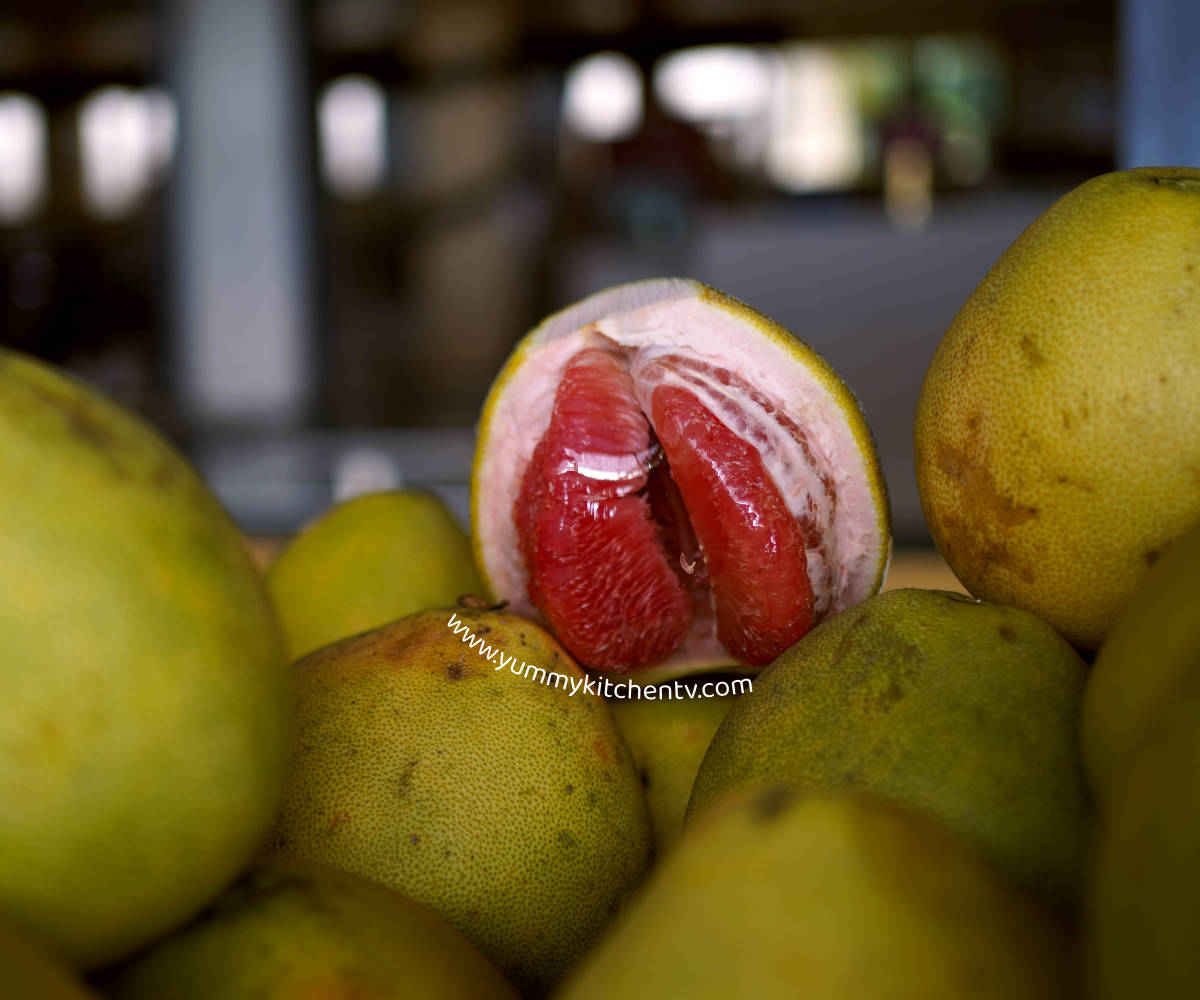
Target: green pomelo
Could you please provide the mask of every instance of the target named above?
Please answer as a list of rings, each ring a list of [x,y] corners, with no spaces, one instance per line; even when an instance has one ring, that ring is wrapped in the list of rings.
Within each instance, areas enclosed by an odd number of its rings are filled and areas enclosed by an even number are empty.
[[[1189,674],[1154,717],[1146,736],[1114,777],[1092,866],[1086,914],[1089,997],[1099,1000],[1131,1000],[1200,997],[1200,805],[1200,652],[1188,665]]]
[[[756,679],[754,693],[740,697],[715,735],[699,771],[689,806],[688,822],[729,789],[757,783],[791,783],[808,792],[858,788],[939,819],[1018,880],[1060,904],[1072,904],[1078,893],[1091,813],[1079,763],[1077,719],[1086,665],[1056,631],[1029,613],[949,593],[899,589],[881,594],[817,627]]]
[[[952,321],[930,363],[919,395],[914,430],[916,477],[925,518],[945,560],[972,595],[1032,611],[1081,648],[1096,649],[1161,550],[1200,514],[1200,168],[1163,166],[1123,170],[1094,177],[1063,196],[1030,225],[999,258]]]
[[[652,833],[640,781],[604,701],[582,689],[583,673],[549,635],[521,617],[459,608],[418,614],[314,652],[294,665],[298,699],[295,761],[281,814],[266,847],[271,854],[322,861],[396,888],[440,912],[525,993],[545,992],[591,944],[647,869]]]
[[[275,860],[256,865],[220,900],[191,923],[127,965],[104,977],[105,994],[115,1000],[340,1000],[401,1000],[412,997],[435,997],[447,1000],[518,1000],[512,988],[464,938],[432,910],[399,893],[353,875],[310,862]]]
[[[432,494],[413,491],[391,491],[360,496],[334,506],[310,524],[281,551],[269,569],[267,580],[283,623],[293,660],[333,641],[368,630],[415,612],[453,604],[460,596],[483,592],[466,535],[442,501]]]
[[[25,357],[0,351],[0,719],[0,913],[70,962],[89,968],[117,959],[180,923],[219,892],[249,860],[269,826],[283,788],[288,760],[290,701],[281,638],[269,597],[234,525],[192,469],[149,427],[88,389]]]
[[[1067,951],[1061,928],[1024,894],[937,824],[885,804],[850,798],[799,797],[781,787],[736,793],[689,830],[611,931],[570,980],[560,1000],[636,1000],[662,997],[851,1000],[1058,1000],[1068,994]]]
[[[1168,546],[1129,601],[1101,647],[1086,684],[1081,721],[1083,759],[1098,799],[1103,802],[1118,772],[1190,667],[1194,669],[1200,659],[1200,522],[1195,523],[1184,535]]]
[[[681,834],[684,815],[698,769],[711,739],[735,700],[734,696],[645,700],[614,700],[609,703],[618,727],[629,749],[643,784],[654,833],[655,847],[659,854],[673,847]],[[704,683],[703,678],[692,678],[688,684]],[[659,690],[674,690],[666,683]]]
[[[0,995],[7,1000],[98,1000],[98,996],[77,980],[73,973],[63,968],[21,936],[0,924]]]

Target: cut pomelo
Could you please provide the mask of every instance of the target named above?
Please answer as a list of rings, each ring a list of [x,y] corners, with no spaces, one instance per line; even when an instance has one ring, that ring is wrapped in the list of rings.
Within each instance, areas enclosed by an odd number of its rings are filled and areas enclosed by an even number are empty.
[[[882,584],[891,550],[886,490],[867,423],[851,392],[822,358],[788,332],[743,304],[697,282],[658,278],[600,292],[544,321],[518,345],[494,384],[483,409],[472,481],[472,534],[477,563],[492,598],[547,625],[584,666],[656,679],[693,669],[730,665],[763,666],[797,640],[814,624],[876,592]]]

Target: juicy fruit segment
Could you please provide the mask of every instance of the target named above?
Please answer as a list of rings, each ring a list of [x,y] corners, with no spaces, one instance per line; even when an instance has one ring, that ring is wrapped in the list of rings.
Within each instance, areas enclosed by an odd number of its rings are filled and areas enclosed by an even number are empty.
[[[880,594],[814,628],[756,679],[753,692],[739,696],[715,735],[699,769],[688,809],[688,825],[730,789],[758,783],[783,782],[814,793],[856,788],[937,818],[1020,881],[1058,905],[1072,906],[1078,894],[1092,815],[1082,776],[1078,739],[1078,715],[1087,666],[1061,635],[1031,614],[954,594],[900,589]]]
[[[1067,940],[1057,922],[941,827],[897,809],[855,798],[798,797],[780,786],[732,796],[699,825],[688,830],[602,944],[584,961],[561,995],[562,1000],[656,1000],[660,997],[852,1000],[963,1000],[1056,1000],[1071,995]]]
[[[585,674],[544,630],[519,616],[461,609],[417,614],[322,648],[293,665],[296,696],[295,756],[281,810],[264,848],[270,855],[318,861],[373,879],[416,899],[442,914],[525,994],[541,995],[590,947],[648,867],[652,835],[640,781],[604,701],[582,687]]]
[[[275,860],[257,863],[209,909],[129,963],[104,975],[102,985],[109,1000],[272,1000],[399,1000],[416,996],[460,1000],[517,1000],[515,992],[473,947],[436,913],[406,896],[350,874],[310,862]]]
[[[652,394],[652,414],[675,481],[688,506],[692,527],[703,551],[714,602],[718,639],[740,663],[764,666],[805,633],[812,622],[813,598],[800,528],[769,479],[757,450],[736,436],[690,394],[676,387],[658,386]]]
[[[567,648],[587,667],[621,671],[663,661],[680,645],[693,621],[693,595],[698,596],[699,617],[715,619],[716,638],[734,659],[746,665],[763,666],[807,632],[813,620],[813,595],[801,526],[782,498],[755,444],[741,438],[696,397],[694,386],[653,383],[644,414],[627,363],[610,351],[588,347],[569,360],[557,390],[550,424],[526,469],[514,513],[522,554],[529,569],[528,595]],[[680,358],[659,358],[656,367],[680,368]],[[716,370],[715,379],[728,386],[734,379],[728,371]]]
[[[547,319],[520,342],[494,383],[483,410],[472,477],[472,536],[476,560],[490,596],[517,613],[550,623],[584,665],[637,672],[639,683],[709,668],[763,664],[813,624],[879,590],[891,552],[886,491],[869,431],[857,401],[824,360],[794,336],[741,303],[693,281],[659,278],[602,291]],[[617,451],[586,454],[587,443],[620,433]],[[620,533],[602,526],[617,510],[634,528]],[[635,611],[647,593],[655,595],[639,618]],[[586,559],[576,552],[597,534]],[[618,625],[650,641],[619,635]]]
[[[523,555],[530,568],[529,594],[565,646],[586,665],[607,670],[665,659],[674,650],[691,621],[691,601],[665,556],[646,494],[652,453],[650,428],[634,397],[631,378],[612,355],[595,349],[582,352],[570,362],[559,387],[551,426],[528,465],[516,511]]]

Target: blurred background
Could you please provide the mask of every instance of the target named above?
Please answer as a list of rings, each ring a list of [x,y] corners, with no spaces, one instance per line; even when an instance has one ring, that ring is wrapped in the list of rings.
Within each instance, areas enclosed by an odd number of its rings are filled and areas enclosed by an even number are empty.
[[[474,424],[490,380],[516,340],[545,314],[612,283],[662,275],[693,276],[735,295],[789,327],[827,357],[859,394],[882,450],[899,544],[926,543],[912,469],[911,423],[921,377],[946,324],[1002,250],[1059,195],[1091,175],[1125,165],[1199,162],[1200,8],[1193,0],[839,0],[319,0],[5,1],[0,7],[0,343],[60,364],[156,422],[193,458],[250,533],[288,533],[334,499],[364,488],[403,483],[437,489],[464,515]]]

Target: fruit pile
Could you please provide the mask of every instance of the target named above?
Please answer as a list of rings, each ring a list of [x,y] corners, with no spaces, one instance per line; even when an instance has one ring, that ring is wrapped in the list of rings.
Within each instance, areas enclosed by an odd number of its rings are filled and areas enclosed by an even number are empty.
[[[690,281],[663,278],[602,292],[546,320],[518,346],[489,393],[479,429],[470,540],[436,498],[407,491],[368,495],[335,506],[289,542],[264,575],[210,490],[155,431],[93,392],[27,357],[0,351],[0,998],[417,998],[670,997],[1176,1000],[1200,995],[1200,227],[1200,170],[1144,169],[1097,177],[1060,200],[1005,252],[952,323],[929,367],[916,416],[917,473],[925,515],[941,553],[971,594],[882,589],[891,549],[886,491],[863,412],[828,365],[788,333],[737,301]]]

